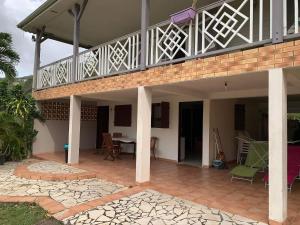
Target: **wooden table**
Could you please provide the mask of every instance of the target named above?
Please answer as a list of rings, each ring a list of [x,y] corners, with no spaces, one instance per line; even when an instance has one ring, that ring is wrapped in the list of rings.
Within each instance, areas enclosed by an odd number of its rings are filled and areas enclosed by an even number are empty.
[[[132,138],[124,137],[114,137],[112,138],[113,142],[117,142],[121,144],[130,144],[134,146],[134,149],[133,158],[135,158],[136,152],[136,139]]]

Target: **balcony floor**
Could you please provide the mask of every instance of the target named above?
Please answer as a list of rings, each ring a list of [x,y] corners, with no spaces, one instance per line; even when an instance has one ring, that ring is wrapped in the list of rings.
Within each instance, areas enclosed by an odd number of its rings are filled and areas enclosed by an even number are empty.
[[[179,165],[173,162],[162,160],[151,160],[151,182],[145,188],[150,188],[154,190],[188,200],[211,207],[250,218],[256,220],[264,222],[268,222],[268,192],[259,176],[252,186],[249,182],[239,181],[230,182],[229,170],[220,170],[199,168],[188,166]],[[80,164],[74,166],[76,167],[97,173],[99,177],[106,180],[125,185],[135,185],[135,161],[131,155],[122,155],[121,160],[113,161],[109,161],[103,160],[103,155],[99,155],[95,154],[95,150],[91,151],[80,151]],[[289,218],[290,224],[299,224],[300,218],[300,183],[298,180],[294,185],[291,193],[289,193]],[[43,154],[37,155],[38,158],[60,162],[64,161],[64,152],[57,152],[55,153]]]

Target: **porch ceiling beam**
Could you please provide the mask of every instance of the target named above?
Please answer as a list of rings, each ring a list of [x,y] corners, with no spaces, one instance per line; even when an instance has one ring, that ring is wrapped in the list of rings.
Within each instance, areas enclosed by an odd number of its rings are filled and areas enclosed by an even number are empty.
[[[155,90],[159,91],[159,92],[176,95],[180,96],[184,96],[198,98],[207,98],[207,94],[200,91],[187,88],[176,86],[165,86],[161,87],[156,87]]]

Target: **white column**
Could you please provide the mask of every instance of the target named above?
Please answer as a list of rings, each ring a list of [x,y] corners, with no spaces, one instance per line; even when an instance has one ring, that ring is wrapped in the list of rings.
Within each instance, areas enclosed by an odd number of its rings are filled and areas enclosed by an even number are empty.
[[[70,106],[69,127],[69,146],[68,163],[71,164],[75,164],[79,163],[79,157],[80,139],[80,135],[81,115],[81,98],[77,96],[72,95],[70,98]]]
[[[282,69],[273,69],[269,71],[269,217],[270,221],[282,223],[286,221],[287,215],[287,94],[286,79]]]
[[[150,150],[151,128],[151,113],[152,97],[152,93],[151,89],[144,87],[138,87],[138,95],[137,118],[137,134],[136,157],[136,182],[141,183],[150,181]]]
[[[211,160],[210,141],[210,118],[211,104],[211,100],[207,99],[203,101],[203,133],[202,160],[202,167],[209,167],[211,164]]]

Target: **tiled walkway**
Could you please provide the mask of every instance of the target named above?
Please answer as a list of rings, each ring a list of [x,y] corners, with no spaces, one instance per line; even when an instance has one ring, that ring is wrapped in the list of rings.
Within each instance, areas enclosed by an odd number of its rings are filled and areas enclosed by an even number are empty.
[[[230,213],[239,215],[259,221],[268,222],[268,192],[265,188],[261,178],[257,178],[253,185],[247,182],[239,181],[230,182],[229,170],[202,169],[186,166],[179,166],[175,163],[161,160],[151,160],[151,182],[147,188],[166,194],[174,196],[213,208],[216,208]],[[135,185],[135,160],[130,156],[122,155],[122,160],[118,160],[113,162],[103,160],[103,155],[95,155],[93,151],[80,151],[80,164],[76,167],[94,172],[100,177],[111,182],[127,185]],[[289,193],[289,222],[293,225],[300,225],[300,182],[296,182],[291,193]],[[55,154],[46,154],[38,156],[54,161],[63,162],[64,157],[63,153],[57,153]]]
[[[256,221],[228,213],[215,209],[211,209],[205,206],[196,204],[151,190],[146,190],[131,196],[125,197],[87,211],[80,213],[75,216],[65,219],[65,224],[80,225],[100,224],[103,225],[116,225],[120,224],[125,225],[130,225],[134,224],[138,225],[187,225],[191,224],[198,225],[206,224],[207,225],[235,225],[239,224],[248,225],[264,225]]]

